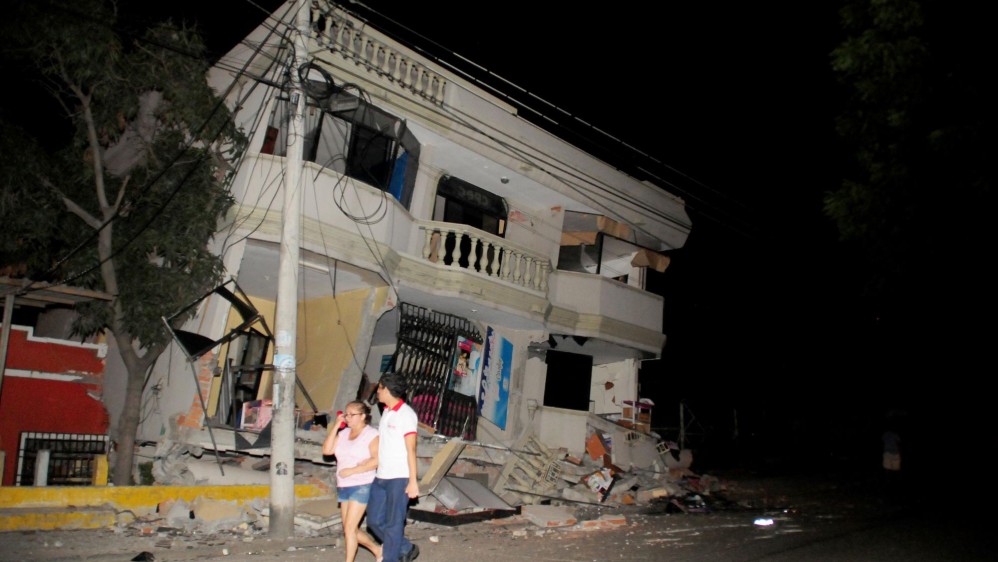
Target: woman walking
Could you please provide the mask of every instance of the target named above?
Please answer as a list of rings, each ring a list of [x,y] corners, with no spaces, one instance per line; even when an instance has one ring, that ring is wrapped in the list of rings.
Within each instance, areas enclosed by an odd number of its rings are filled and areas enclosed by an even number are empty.
[[[359,528],[365,513],[378,461],[379,432],[369,425],[370,409],[364,402],[355,401],[347,404],[345,413],[338,414],[335,422],[323,445],[323,454],[336,456],[336,484],[346,548],[346,562],[355,562],[359,544],[371,551],[379,562],[382,558],[382,548],[366,533]]]

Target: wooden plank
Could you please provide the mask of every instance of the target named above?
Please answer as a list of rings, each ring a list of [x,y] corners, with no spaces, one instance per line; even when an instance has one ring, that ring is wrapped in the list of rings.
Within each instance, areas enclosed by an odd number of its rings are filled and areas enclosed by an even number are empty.
[[[419,484],[420,494],[422,496],[429,494],[434,490],[447,473],[467,444],[460,439],[454,438],[447,442],[434,457],[429,468],[425,473]]]

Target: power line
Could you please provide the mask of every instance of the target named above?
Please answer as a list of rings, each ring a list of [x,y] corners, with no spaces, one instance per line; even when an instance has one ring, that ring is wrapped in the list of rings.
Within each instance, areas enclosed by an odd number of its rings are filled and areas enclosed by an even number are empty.
[[[110,255],[84,271],[53,283],[53,285],[64,285],[88,275],[121,253],[158,219],[163,217],[162,211],[186,185],[187,181],[208,155],[203,152],[180,179],[175,187],[146,222],[140,226],[138,231],[121,245],[115,248]],[[200,133],[204,131],[214,117],[225,105],[225,99],[238,82],[242,74],[248,67],[254,57],[250,57],[242,70],[238,72],[222,94],[218,98],[210,113],[191,135],[185,146],[179,149],[172,158],[138,193],[136,200],[140,200],[144,195],[149,193],[153,185],[165,176],[179,160],[198,140]],[[123,216],[120,206],[82,243],[75,247],[49,270],[51,272],[88,246],[101,231]],[[157,43],[157,46],[170,50],[183,56],[198,60],[194,53],[182,51],[171,46]],[[208,144],[218,139],[225,129],[226,123],[222,123],[216,132],[209,135]],[[39,289],[32,289],[35,281],[17,291],[20,296]],[[262,49],[262,42],[258,49]]]
[[[517,107],[527,110],[528,114],[534,116],[537,124],[545,128],[553,128],[572,137],[578,138],[589,146],[602,147],[601,143],[574,131],[563,122],[561,117],[613,143],[628,152],[648,162],[644,165],[637,164],[632,171],[622,169],[625,173],[637,177],[641,174],[647,174],[691,203],[701,217],[709,219],[744,236],[755,237],[756,227],[700,196],[696,191],[702,191],[743,213],[749,211],[745,205],[701,181],[656,158],[571,112],[479,64],[374,8],[362,2],[353,1],[352,3],[420,40],[428,43],[440,51],[469,67],[466,72],[459,65],[437,56],[414,41],[401,38],[384,29],[379,30],[490,92]],[[555,111],[559,117],[551,117],[544,111],[506,92],[506,87]],[[690,183],[691,187],[684,187],[676,181],[665,178],[661,172],[651,171],[652,167],[659,167],[685,181]],[[480,73],[498,82],[500,86],[494,86],[475,74]],[[360,20],[367,20],[355,14]]]

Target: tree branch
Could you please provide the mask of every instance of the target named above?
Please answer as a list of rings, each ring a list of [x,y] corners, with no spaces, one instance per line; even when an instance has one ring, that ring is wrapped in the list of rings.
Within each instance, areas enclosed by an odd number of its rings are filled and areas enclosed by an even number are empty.
[[[100,228],[103,223],[67,196],[46,177],[39,177],[41,183],[58,195],[62,199],[68,210],[83,220],[87,224],[96,230]]]
[[[113,176],[118,177],[126,175],[136,166],[141,164],[146,159],[151,158],[155,155],[150,148],[153,144],[160,125],[156,112],[163,106],[163,97],[161,93],[156,91],[149,91],[140,95],[138,112],[135,118],[127,124],[121,135],[115,143],[107,148],[103,156],[107,171]]]
[[[96,193],[101,208],[106,218],[111,215],[114,211],[108,201],[106,193],[101,147],[98,137],[96,126],[90,104],[90,95],[84,92],[81,86],[69,81],[67,76],[67,84],[81,103],[86,130],[87,142],[90,148]]]

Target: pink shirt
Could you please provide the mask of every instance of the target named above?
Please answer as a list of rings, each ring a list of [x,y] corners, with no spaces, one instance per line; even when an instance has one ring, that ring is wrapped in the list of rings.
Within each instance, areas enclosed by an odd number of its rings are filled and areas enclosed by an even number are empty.
[[[337,460],[337,487],[346,487],[370,484],[374,480],[376,471],[372,470],[343,477],[339,474],[343,469],[354,467],[371,457],[370,450],[370,442],[379,436],[378,431],[370,426],[365,426],[361,432],[356,438],[350,440],[351,429],[344,429],[337,439],[336,446],[333,453]]]

